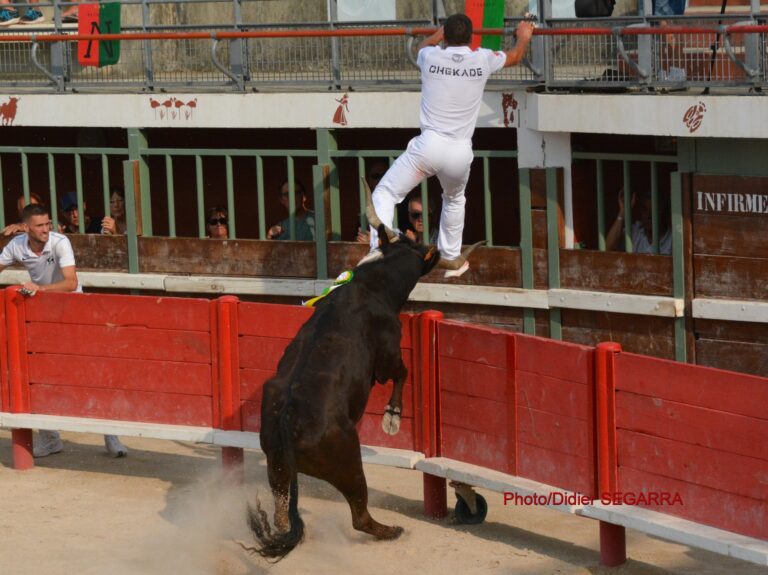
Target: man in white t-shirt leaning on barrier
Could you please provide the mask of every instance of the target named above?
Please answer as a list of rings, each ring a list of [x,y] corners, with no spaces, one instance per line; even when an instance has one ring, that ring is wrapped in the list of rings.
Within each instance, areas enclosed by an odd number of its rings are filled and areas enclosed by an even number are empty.
[[[468,269],[468,264],[461,254],[461,249],[465,210],[465,190],[473,158],[472,139],[486,82],[492,73],[521,62],[533,33],[534,25],[530,22],[521,22],[516,31],[517,43],[509,52],[482,49],[471,50],[472,22],[465,14],[455,14],[446,19],[445,24],[420,44],[417,63],[421,71],[422,86],[420,120],[421,134],[410,141],[405,152],[394,162],[376,187],[372,197],[376,212],[382,222],[391,228],[394,216],[394,206],[402,201],[411,190],[427,177],[437,175],[443,190],[443,201],[437,246],[442,256],[442,266],[456,271],[451,275],[460,275]],[[378,246],[378,239],[374,229],[371,238],[372,250]],[[437,45],[444,40],[445,49]]]
[[[22,263],[29,273],[31,280],[23,284],[22,288],[26,294],[33,295],[39,291],[82,292],[82,288],[77,278],[74,253],[69,239],[64,235],[51,231],[52,224],[47,208],[40,204],[29,204],[22,209],[22,225],[25,233],[16,236],[5,246],[0,254],[0,271],[16,262]],[[40,439],[34,447],[33,452],[34,457],[43,457],[59,452],[64,448],[58,431],[40,430]],[[110,455],[120,457],[127,455],[127,449],[115,435],[105,435],[105,446]]]

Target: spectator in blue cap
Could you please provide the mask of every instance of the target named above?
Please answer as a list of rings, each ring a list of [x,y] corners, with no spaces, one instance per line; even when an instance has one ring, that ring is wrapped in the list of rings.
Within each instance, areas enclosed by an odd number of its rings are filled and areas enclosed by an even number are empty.
[[[81,210],[84,217],[85,233],[92,233],[96,234],[101,233],[101,222],[103,218],[91,218],[87,215],[85,202],[83,201],[82,210],[78,207],[76,192],[69,192],[60,198],[59,202],[61,213],[60,232],[66,234],[79,233],[80,214]]]

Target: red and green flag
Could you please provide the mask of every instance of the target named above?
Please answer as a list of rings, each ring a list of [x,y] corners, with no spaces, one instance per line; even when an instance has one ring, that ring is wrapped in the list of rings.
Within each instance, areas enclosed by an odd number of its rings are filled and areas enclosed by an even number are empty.
[[[466,0],[465,5],[465,12],[472,22],[474,29],[483,28],[503,28],[504,24],[504,14],[505,4],[504,0]],[[501,50],[502,35],[483,35],[482,37],[474,34],[471,45],[472,50],[481,47],[493,50]]]
[[[90,35],[111,34],[120,33],[121,28],[120,17],[120,2],[115,2],[96,4],[79,4],[78,9],[78,33],[82,35],[86,34]],[[81,66],[95,66],[100,67],[117,64],[120,54],[119,40],[79,40],[78,45],[78,60]]]

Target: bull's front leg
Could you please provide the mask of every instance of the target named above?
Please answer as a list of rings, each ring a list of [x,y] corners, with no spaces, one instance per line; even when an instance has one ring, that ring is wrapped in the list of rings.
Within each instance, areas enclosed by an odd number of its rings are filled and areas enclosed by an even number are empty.
[[[393,387],[392,394],[385,410],[382,422],[382,428],[384,432],[390,435],[396,435],[400,428],[402,408],[402,395],[403,387],[407,374],[407,370],[400,359],[400,366],[397,373],[393,378]]]

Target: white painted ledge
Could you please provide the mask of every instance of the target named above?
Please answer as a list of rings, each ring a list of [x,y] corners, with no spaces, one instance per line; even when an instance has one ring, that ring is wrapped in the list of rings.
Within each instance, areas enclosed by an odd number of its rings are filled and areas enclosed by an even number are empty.
[[[254,432],[230,431],[204,427],[174,425],[138,422],[116,421],[100,419],[23,413],[19,414],[0,412],[0,427],[23,429],[46,429],[66,431],[117,435],[127,437],[139,437],[210,444],[218,446],[261,450],[260,435]],[[366,463],[413,469],[418,461],[425,457],[422,453],[407,450],[372,446],[361,446],[362,459]]]
[[[717,299],[697,298],[692,301],[692,313],[694,318],[764,323],[768,323],[768,302],[749,300],[727,300]]]
[[[604,505],[598,500],[584,505],[545,505],[552,509],[623,526],[670,541],[750,562],[768,566],[768,542],[700,524],[680,518],[635,506],[623,505]],[[497,492],[511,492],[522,496],[538,494],[545,497],[551,493],[561,493],[567,496],[572,494],[560,488],[491,470],[447,458],[428,458],[416,463],[415,470]]]
[[[419,283],[412,292],[409,299],[413,301],[434,302],[446,302],[455,303],[543,309],[548,309],[547,290],[530,290],[518,288],[492,287],[442,284]]]
[[[768,542],[719,529],[643,508],[625,505],[606,505],[596,502],[577,513],[580,515],[623,526],[670,541],[732,557],[761,565],[768,566]]]
[[[436,476],[501,493],[507,492],[517,494],[524,497],[538,494],[545,495],[552,493],[561,493],[567,496],[577,496],[577,494],[569,492],[560,488],[523,478],[484,468],[479,466],[441,457],[425,459],[416,463],[415,469]],[[584,505],[536,505],[572,514],[579,512]]]
[[[549,307],[556,308],[577,309],[618,313],[667,317],[682,317],[684,313],[684,300],[669,297],[626,294],[606,292],[563,289],[551,289],[548,293]]]
[[[0,412],[0,427],[12,428],[33,429],[44,429],[117,435],[123,436],[152,438],[203,443],[213,443],[214,437],[214,432],[213,428],[121,421],[37,414]]]
[[[470,304],[536,309],[564,308],[675,318],[684,316],[684,301],[678,298],[568,289],[530,290],[515,288],[419,283],[410,295],[410,301]],[[183,276],[159,274],[131,274],[123,272],[79,272],[78,277],[85,288],[139,289],[180,293],[266,295],[308,298],[320,294],[331,284],[332,280],[263,278],[246,278],[207,276]],[[693,300],[693,316],[697,318],[764,323],[768,323],[768,302],[749,300],[731,300],[698,298]],[[29,280],[27,271],[8,269],[0,273],[0,285],[15,285]]]

